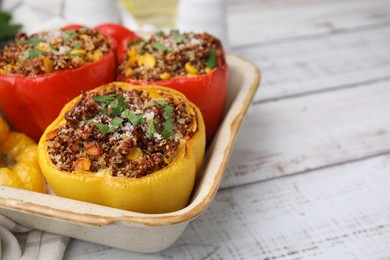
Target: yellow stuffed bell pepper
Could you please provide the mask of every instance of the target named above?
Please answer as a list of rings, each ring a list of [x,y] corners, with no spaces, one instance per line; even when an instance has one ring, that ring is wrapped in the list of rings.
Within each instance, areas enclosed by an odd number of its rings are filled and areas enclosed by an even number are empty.
[[[182,94],[174,90],[158,86],[139,87],[127,83],[115,82],[84,93],[66,104],[58,117],[45,131],[39,142],[39,162],[46,179],[56,195],[73,199],[144,213],[164,213],[178,210],[186,206],[193,188],[197,172],[202,164],[205,148],[205,127],[200,110]]]
[[[10,131],[6,122],[0,116],[0,185],[8,186],[44,193],[46,192],[45,180],[39,167],[37,145],[32,139],[21,133]]]

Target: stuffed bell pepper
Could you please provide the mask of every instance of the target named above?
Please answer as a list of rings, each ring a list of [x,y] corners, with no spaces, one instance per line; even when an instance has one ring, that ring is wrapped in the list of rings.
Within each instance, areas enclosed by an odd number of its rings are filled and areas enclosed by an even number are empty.
[[[23,33],[17,34],[14,42],[7,45],[0,53],[0,107],[11,123],[15,128],[36,140],[40,137],[46,127],[52,122],[66,102],[80,94],[82,90],[87,90],[115,80],[116,70],[116,61],[112,46],[113,41],[105,35],[94,29],[79,28],[77,29],[59,29],[36,33],[29,36]]]
[[[214,37],[206,33],[201,34],[189,33],[180,33],[176,30],[173,30],[168,33],[159,32],[154,34],[147,40],[136,40],[128,43],[128,48],[118,70],[118,80],[127,82],[138,85],[148,85],[152,84],[170,87],[182,92],[189,99],[199,107],[203,115],[206,127],[207,142],[210,142],[216,131],[222,119],[227,93],[227,80],[228,74],[224,51],[220,41]]]
[[[42,170],[49,184],[56,195],[79,200],[137,212],[152,213],[162,213],[178,210],[186,206],[193,188],[195,179],[203,159],[205,147],[205,128],[200,110],[182,94],[172,89],[159,86],[136,86],[121,82],[115,82],[86,92],[66,104],[58,117],[45,131],[39,142],[39,159]]]
[[[38,162],[38,152],[36,143],[32,139],[21,133],[10,131],[9,127],[2,117],[0,117],[0,185],[29,190],[42,193],[46,192],[45,181]]]

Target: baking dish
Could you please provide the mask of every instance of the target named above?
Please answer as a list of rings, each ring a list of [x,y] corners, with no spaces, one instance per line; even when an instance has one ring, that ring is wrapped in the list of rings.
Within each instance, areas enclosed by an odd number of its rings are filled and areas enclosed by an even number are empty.
[[[203,167],[198,176],[189,205],[181,210],[162,214],[145,214],[122,210],[89,203],[67,199],[48,194],[43,194],[0,186],[0,214],[22,225],[95,243],[137,252],[155,252],[165,249],[175,242],[185,229],[190,221],[200,216],[209,206],[217,191],[227,164],[238,132],[246,112],[252,101],[260,82],[260,71],[250,62],[233,54],[227,54],[229,70],[228,98],[223,121],[213,141],[207,149]]]

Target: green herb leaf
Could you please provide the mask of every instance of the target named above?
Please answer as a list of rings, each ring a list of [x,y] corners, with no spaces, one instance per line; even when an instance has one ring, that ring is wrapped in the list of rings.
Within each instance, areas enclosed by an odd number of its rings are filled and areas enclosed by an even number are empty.
[[[217,66],[216,53],[216,52],[213,48],[210,52],[206,65],[207,67],[212,68],[216,67]]]
[[[26,60],[30,57],[29,53],[26,53],[22,55],[20,59],[20,61],[22,61]]]
[[[147,133],[148,137],[152,137],[157,131],[156,131],[154,123],[154,119],[152,118],[149,122],[149,127],[148,125]]]
[[[64,43],[67,43],[78,36],[78,34],[73,30],[67,30],[63,32],[65,33],[69,36],[65,38],[63,40]]]
[[[185,40],[185,36],[182,34],[180,34],[178,30],[173,30],[171,31],[173,35],[175,38],[176,43],[181,43]]]
[[[120,115],[118,114],[122,113],[125,108],[124,97],[121,95],[117,95],[116,99],[114,100],[110,103],[110,107],[112,110],[112,114],[115,116]]]
[[[125,120],[119,117],[116,117],[109,123],[113,126],[117,126],[121,124],[121,123]]]
[[[140,115],[136,115],[134,112],[127,109],[127,110],[123,111],[125,112],[123,113],[126,118],[135,126],[142,121],[143,114],[142,116],[142,114]]]
[[[81,34],[85,34],[86,33],[88,29],[86,28],[80,28],[79,31]]]
[[[163,106],[165,115],[166,115],[166,119],[163,124],[164,128],[161,134],[162,135],[164,139],[166,139],[173,135],[173,107],[165,101],[163,100],[159,100],[155,101],[160,105]]]
[[[156,49],[156,50],[164,52],[164,51],[169,50],[167,49],[169,48],[164,45],[158,42],[153,42],[152,46],[154,46],[152,47]]]
[[[40,43],[42,42],[46,42],[42,39],[38,38],[32,38],[28,40],[28,44],[33,47],[34,47]]]
[[[76,42],[75,43],[74,41],[73,46],[75,49],[80,49],[81,47],[80,43]]]
[[[106,135],[110,128],[110,127],[104,124],[99,123],[95,122],[90,122],[94,125],[99,129],[103,136]]]
[[[56,50],[56,48],[54,44],[50,42],[49,45],[50,49],[52,50]]]
[[[30,57],[37,57],[46,53],[45,51],[41,50],[37,50],[33,49],[35,50],[30,50],[29,53],[30,53]]]
[[[140,43],[145,41],[141,39],[136,39],[138,40],[131,41],[127,43],[128,48],[129,47],[134,45],[138,45]]]
[[[20,61],[23,61],[28,59],[31,58],[37,57],[46,53],[45,51],[33,49],[31,50],[27,53],[23,55],[20,59]]]
[[[164,35],[165,35],[163,31],[159,31],[154,34],[159,37],[164,37]]]
[[[17,43],[20,44],[26,44],[29,42],[26,40],[18,40]]]
[[[169,118],[164,121],[164,128],[161,134],[162,135],[164,139],[168,139],[169,137],[173,135],[173,119],[171,118]]]
[[[114,101],[117,95],[118,94],[111,94],[113,95],[103,96],[95,96],[94,95],[93,100],[100,103],[105,103]]]

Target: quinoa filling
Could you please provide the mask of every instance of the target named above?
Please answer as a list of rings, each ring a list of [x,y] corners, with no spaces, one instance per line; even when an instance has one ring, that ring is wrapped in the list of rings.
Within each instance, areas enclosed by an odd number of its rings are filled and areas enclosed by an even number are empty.
[[[202,75],[210,73],[218,64],[218,59],[222,54],[221,45],[218,39],[206,33],[199,34],[193,33],[180,33],[176,30],[172,30],[168,33],[158,32],[154,34],[147,40],[138,40],[130,42],[121,64],[118,69],[121,76],[134,80],[141,81],[153,81],[166,80],[177,77],[182,77]]]
[[[195,115],[190,115],[185,100],[162,94],[157,98],[151,97],[147,91],[134,89],[126,90],[115,86],[98,92],[84,93],[78,103],[69,111],[65,114],[66,124],[49,133],[47,142],[49,155],[52,162],[59,169],[63,171],[86,171],[95,172],[109,168],[113,176],[121,176],[137,178],[150,174],[167,166],[173,159],[181,142],[194,133],[193,124],[196,120]]]
[[[103,56],[109,52],[110,45],[106,36],[93,29],[81,28],[74,30],[69,30],[61,29],[37,33],[30,36],[24,33],[20,33],[15,36],[15,41],[6,45],[4,49],[0,51],[0,74],[31,76],[42,75],[58,71],[80,67],[85,64],[100,60]]]

